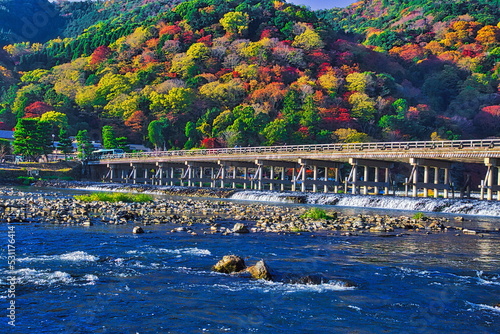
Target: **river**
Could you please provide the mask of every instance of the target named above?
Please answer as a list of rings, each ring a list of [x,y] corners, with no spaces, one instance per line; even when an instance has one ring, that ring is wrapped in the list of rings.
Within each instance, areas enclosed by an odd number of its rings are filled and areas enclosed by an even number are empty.
[[[396,238],[374,233],[346,236],[339,233],[252,233],[239,235],[170,233],[174,225],[166,224],[145,226],[145,234],[131,234],[132,225],[95,224],[91,226],[57,225],[33,222],[12,224],[0,223],[1,250],[0,255],[1,270],[2,332],[15,333],[382,333],[500,333],[500,308],[494,306],[500,302],[500,235],[497,230],[500,226],[499,217],[467,216],[468,224],[493,231],[472,235],[458,234],[454,231],[434,233],[415,232]],[[270,282],[211,272],[211,267],[226,254],[241,255],[249,265],[263,258],[275,273],[300,275],[318,274],[325,278],[322,284],[316,285]],[[16,261],[12,271],[8,268],[9,256],[14,255],[6,246],[14,240]],[[9,325],[8,308],[13,299],[15,306],[15,326]],[[10,276],[15,276],[14,297],[8,294]],[[340,283],[345,280],[356,283],[354,288]],[[355,213],[362,209],[344,208]]]

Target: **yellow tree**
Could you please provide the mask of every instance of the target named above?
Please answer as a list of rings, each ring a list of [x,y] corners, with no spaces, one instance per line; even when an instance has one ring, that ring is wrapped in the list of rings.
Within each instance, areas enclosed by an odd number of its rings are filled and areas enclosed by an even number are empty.
[[[352,117],[356,118],[363,121],[369,121],[373,119],[376,112],[376,107],[375,109],[376,102],[372,99],[365,93],[356,92],[349,97],[349,102],[352,106],[352,114],[351,112]]]
[[[229,35],[242,34],[248,29],[248,25],[250,21],[248,13],[236,12],[227,12],[224,16],[219,22],[223,27]]]
[[[324,44],[321,38],[317,32],[312,29],[309,28],[299,35],[296,36],[293,41],[292,46],[299,48],[301,48],[307,50],[318,49],[323,48]]]
[[[319,85],[329,93],[332,93],[337,91],[340,86],[340,79],[332,72],[334,71],[330,71],[318,77],[318,81]]]
[[[68,119],[66,114],[59,112],[53,111],[49,111],[41,115],[39,122],[48,122],[52,124],[55,127],[59,128],[59,129],[68,127]]]
[[[477,34],[476,39],[478,42],[488,47],[492,46],[496,44],[500,41],[500,30],[497,26],[487,25],[480,29]]]
[[[374,85],[374,81],[371,72],[365,72],[361,73],[357,72],[354,72],[346,76],[347,86],[348,90],[353,91],[364,93],[368,91]]]

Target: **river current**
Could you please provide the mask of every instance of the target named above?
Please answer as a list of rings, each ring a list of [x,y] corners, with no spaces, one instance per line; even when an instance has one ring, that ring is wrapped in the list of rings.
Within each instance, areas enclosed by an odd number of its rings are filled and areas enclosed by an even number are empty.
[[[238,235],[170,233],[174,225],[145,225],[145,235],[131,234],[132,225],[58,226],[40,223],[2,224],[0,228],[0,274],[2,314],[1,333],[500,333],[500,327],[500,288],[500,234],[496,231],[472,235],[458,234],[454,231],[428,234],[415,232],[396,238],[371,233],[347,236],[336,233],[253,233]],[[226,254],[241,255],[249,265],[263,259],[275,273],[301,275],[320,275],[326,279],[322,284],[316,285],[270,282],[212,272],[211,267]],[[14,238],[16,264],[12,271],[8,268],[8,243]],[[15,300],[15,326],[9,325],[8,308],[11,300]],[[9,275],[17,278],[14,298],[7,293],[10,286]],[[490,216],[485,225],[499,227],[500,219]],[[471,223],[481,227],[483,219],[472,217]],[[340,283],[345,280],[355,283],[355,288]]]

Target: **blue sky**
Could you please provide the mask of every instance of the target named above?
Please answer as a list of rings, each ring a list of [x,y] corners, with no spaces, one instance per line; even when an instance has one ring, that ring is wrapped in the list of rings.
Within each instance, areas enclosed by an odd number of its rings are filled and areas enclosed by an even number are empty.
[[[354,0],[287,0],[287,2],[302,5],[308,6],[312,9],[314,10],[321,9],[329,9],[335,7],[344,7],[352,3],[357,2]]]

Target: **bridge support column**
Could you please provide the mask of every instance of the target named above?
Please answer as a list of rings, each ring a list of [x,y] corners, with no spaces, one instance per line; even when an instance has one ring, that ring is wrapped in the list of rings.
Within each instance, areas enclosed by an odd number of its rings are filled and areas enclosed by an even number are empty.
[[[230,184],[234,190],[238,185],[242,185],[244,189],[248,188],[253,189],[254,181],[250,179],[249,174],[249,169],[258,169],[258,167],[255,163],[251,162],[243,161],[234,161],[218,160],[218,165],[220,166],[220,170],[218,174],[215,178],[221,177],[221,187],[224,187],[224,184]],[[258,174],[256,170],[254,178],[257,178]],[[241,167],[243,170],[243,174],[239,174],[241,171]]]
[[[115,177],[116,170],[116,166],[115,165],[111,165],[110,167],[109,165],[109,177],[111,182],[113,182],[113,181]]]
[[[211,162],[195,161],[185,161],[185,164],[187,167],[186,171],[183,176],[184,179],[187,178],[188,186],[196,186],[196,183],[198,183],[199,187],[203,187],[205,183],[207,183],[214,187],[214,168],[220,168],[219,164]],[[209,169],[209,175],[207,175],[206,169]]]
[[[186,168],[185,164],[170,162],[156,162],[157,170],[155,177],[155,182],[160,185],[168,185],[173,186],[179,184],[182,186],[181,179],[183,172]],[[181,170],[180,175],[176,177],[176,171]]]
[[[370,160],[350,158],[349,162],[352,166],[352,168],[349,176],[346,180],[346,188],[347,190],[350,183],[351,187],[351,193],[355,194],[359,193],[359,188],[363,188],[363,194],[369,194],[369,188],[373,188],[375,193],[378,194],[380,188],[384,187],[384,194],[388,194],[390,183],[390,170],[393,166],[392,162],[374,160]],[[359,166],[363,167],[363,180],[358,180],[358,168]],[[379,181],[380,168],[385,169],[383,182]],[[373,177],[371,177],[370,169],[373,168]]]
[[[481,191],[480,196],[481,199],[484,199],[484,194],[486,189],[486,200],[493,200],[493,196],[494,192],[497,192],[497,200],[500,200],[500,159],[494,158],[485,158],[484,162],[487,167],[487,171],[485,177],[485,179],[481,181],[480,190]],[[495,167],[497,170],[497,179],[495,185],[495,171]]]
[[[449,197],[449,191],[451,190],[450,181],[450,169],[453,162],[446,161],[415,158],[410,158],[410,163],[413,168],[409,179],[408,180],[407,184],[412,186],[413,190],[413,197],[418,197],[419,189],[423,189],[423,197],[429,197],[429,190],[433,190],[433,194],[435,198],[439,197],[440,190],[442,190],[444,199]],[[423,182],[419,182],[419,167],[423,167]],[[434,182],[430,184],[430,170],[432,169],[434,173]],[[443,170],[442,177],[441,176],[441,170]],[[441,179],[443,183],[439,183]]]
[[[305,159],[299,159],[298,163],[300,167],[299,173],[296,178],[301,178],[301,185],[302,191],[306,191],[312,185],[312,192],[318,192],[321,186],[324,192],[328,192],[328,187],[334,187],[335,191],[337,191],[340,184],[340,169],[342,168],[342,164],[338,162],[325,160]],[[307,179],[306,175],[307,167],[312,167],[313,176],[312,179]],[[330,169],[333,169],[334,171],[335,180],[329,180],[328,175]],[[320,177],[320,168],[324,172],[324,176],[322,180]]]
[[[272,190],[281,189],[281,190],[285,189],[287,185],[290,185],[293,190],[294,186],[294,182],[285,179],[286,168],[291,168],[295,169],[298,165],[296,163],[287,161],[269,160],[255,160],[255,163],[258,167],[258,180],[259,190],[263,190],[266,184],[269,184],[269,189]],[[269,178],[263,178],[263,171],[265,167],[270,167]],[[282,168],[282,173],[281,178],[275,178],[275,168]],[[277,186],[280,185],[280,187]]]
[[[133,184],[136,184],[137,176],[137,170],[136,166],[132,165],[132,176]]]

